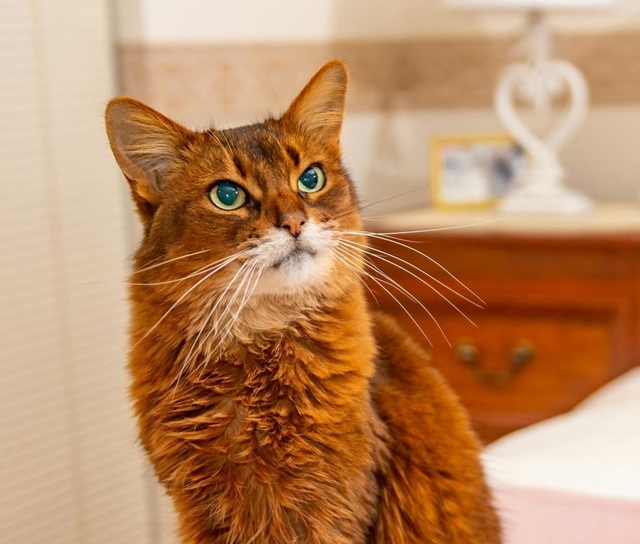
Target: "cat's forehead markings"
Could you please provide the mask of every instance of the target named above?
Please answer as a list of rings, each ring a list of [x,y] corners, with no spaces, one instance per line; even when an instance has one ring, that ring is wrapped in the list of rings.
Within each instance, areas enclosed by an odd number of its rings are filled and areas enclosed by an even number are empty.
[[[245,178],[250,172],[254,164],[262,164],[266,163],[271,166],[275,166],[281,163],[284,153],[279,142],[279,136],[273,129],[262,124],[254,124],[228,129],[220,130],[221,135],[220,139],[227,153],[227,160],[231,161],[240,175]]]
[[[291,144],[287,144],[285,148],[288,156],[290,157],[294,164],[297,168],[300,164],[300,154],[296,148],[292,145]]]
[[[283,154],[282,149],[277,139],[273,137],[270,133],[261,131],[253,134],[246,139],[245,144],[247,154],[249,159],[257,163],[265,163],[271,166],[276,166],[281,164],[283,159]]]
[[[246,170],[238,156],[234,154],[233,159],[234,166],[235,166],[239,174],[242,179],[246,179],[247,175],[246,174]]]

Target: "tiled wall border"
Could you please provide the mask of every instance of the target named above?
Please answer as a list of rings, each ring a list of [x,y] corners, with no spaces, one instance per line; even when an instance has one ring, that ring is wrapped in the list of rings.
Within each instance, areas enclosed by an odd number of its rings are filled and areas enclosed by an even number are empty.
[[[215,45],[122,45],[118,50],[122,92],[139,98],[183,121],[202,121],[203,111],[224,122],[248,121],[247,115],[257,118],[274,110],[282,109],[320,65],[330,58],[339,57],[347,61],[353,74],[348,104],[350,113],[395,109],[454,108],[491,106],[494,86],[501,69],[511,58],[512,40],[495,38],[319,44]],[[593,35],[560,36],[557,41],[557,54],[576,63],[584,72],[589,82],[592,103],[596,105],[623,105],[640,104],[640,31]]]

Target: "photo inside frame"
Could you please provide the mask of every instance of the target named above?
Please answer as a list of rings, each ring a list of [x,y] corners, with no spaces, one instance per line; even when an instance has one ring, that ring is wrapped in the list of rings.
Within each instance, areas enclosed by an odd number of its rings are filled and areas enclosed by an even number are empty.
[[[438,191],[437,200],[441,203],[454,205],[490,203],[502,197],[515,183],[525,167],[526,158],[523,149],[511,141],[477,141],[441,143],[439,147],[438,168]]]

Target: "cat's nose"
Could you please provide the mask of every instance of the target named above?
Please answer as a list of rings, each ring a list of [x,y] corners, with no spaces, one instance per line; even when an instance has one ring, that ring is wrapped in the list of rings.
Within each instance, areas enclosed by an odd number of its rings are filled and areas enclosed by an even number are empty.
[[[292,236],[296,238],[300,235],[302,227],[305,223],[307,219],[306,215],[300,211],[296,211],[298,212],[289,213],[279,217],[278,222],[278,227],[287,230]]]

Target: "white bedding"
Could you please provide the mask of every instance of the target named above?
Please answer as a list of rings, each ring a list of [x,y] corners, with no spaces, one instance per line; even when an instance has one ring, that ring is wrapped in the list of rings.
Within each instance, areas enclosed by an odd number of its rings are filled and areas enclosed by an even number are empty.
[[[494,485],[511,485],[550,489],[595,495],[640,500],[640,366],[605,386],[569,413],[516,432],[488,446],[484,453],[483,458],[490,482]]]
[[[504,521],[507,542],[517,544],[533,542],[575,543],[602,542],[606,535],[607,544],[622,542],[640,544],[640,366],[613,381],[594,394],[569,413],[513,433],[488,446],[482,456],[486,471]]]

